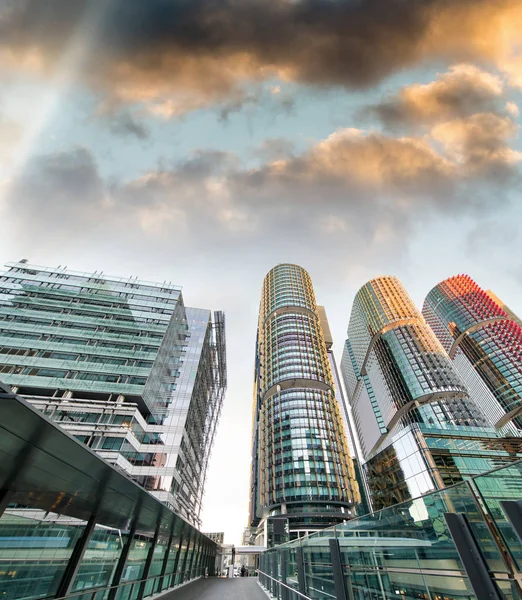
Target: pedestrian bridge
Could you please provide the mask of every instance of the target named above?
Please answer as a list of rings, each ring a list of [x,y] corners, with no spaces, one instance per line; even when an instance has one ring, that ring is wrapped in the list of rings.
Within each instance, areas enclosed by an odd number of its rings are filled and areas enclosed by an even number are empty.
[[[125,475],[121,473],[26,402],[0,385],[0,599],[10,600],[266,600],[265,588],[277,600],[513,600],[522,598],[522,460],[477,476],[439,491],[369,514],[259,553],[259,577],[223,579],[212,575],[218,574],[221,548]],[[238,548],[242,552],[258,553],[261,548]]]

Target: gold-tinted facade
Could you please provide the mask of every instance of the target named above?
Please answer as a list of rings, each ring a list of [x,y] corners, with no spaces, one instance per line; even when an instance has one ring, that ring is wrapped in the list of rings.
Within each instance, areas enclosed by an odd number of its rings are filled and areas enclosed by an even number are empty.
[[[254,496],[251,511],[251,522],[267,516],[286,514],[290,520],[290,530],[313,530],[352,517],[360,498],[352,461],[349,453],[327,352],[327,348],[311,281],[307,271],[296,265],[282,264],[271,270],[265,277],[259,316],[255,379],[254,434],[253,481],[252,492]]]

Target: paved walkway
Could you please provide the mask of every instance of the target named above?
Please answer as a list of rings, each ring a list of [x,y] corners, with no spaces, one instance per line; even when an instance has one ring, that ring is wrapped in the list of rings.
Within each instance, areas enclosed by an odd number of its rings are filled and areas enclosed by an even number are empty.
[[[213,578],[201,579],[161,596],[161,600],[268,600],[268,597],[260,587],[258,583],[257,577],[245,578],[238,578],[229,579],[221,578]]]

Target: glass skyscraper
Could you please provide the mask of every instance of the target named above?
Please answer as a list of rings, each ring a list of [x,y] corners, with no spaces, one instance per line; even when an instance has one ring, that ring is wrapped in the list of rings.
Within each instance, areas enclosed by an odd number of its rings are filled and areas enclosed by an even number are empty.
[[[454,364],[482,409],[496,428],[506,435],[522,436],[522,327],[517,316],[492,293],[481,288],[467,275],[458,275],[441,282],[428,293],[423,308],[423,315],[453,360]]]
[[[513,455],[497,446],[498,436],[481,410],[471,397],[466,386],[447,353],[414,304],[398,279],[394,277],[381,277],[370,281],[359,290],[354,301],[342,363],[342,370],[362,450],[366,473],[374,508],[379,509],[461,481],[470,476],[484,472],[512,459]]]
[[[255,367],[252,478],[250,517],[251,526],[264,529],[268,545],[345,520],[354,516],[360,497],[353,466],[346,440],[325,339],[326,317],[322,312],[322,324],[309,275],[302,267],[291,264],[280,264],[271,270],[264,279],[258,326]]]
[[[36,266],[21,262],[10,263],[0,277],[0,379],[37,408],[110,462],[126,473],[193,524],[198,525],[208,458],[220,413],[226,384],[224,314],[184,307],[181,288],[168,283],[160,284],[107,276],[102,273],[79,273],[63,268],[56,269]]]

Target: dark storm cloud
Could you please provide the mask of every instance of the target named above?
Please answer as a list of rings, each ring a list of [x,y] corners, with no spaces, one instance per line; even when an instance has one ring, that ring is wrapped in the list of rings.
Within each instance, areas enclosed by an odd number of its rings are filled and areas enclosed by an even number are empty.
[[[20,0],[0,18],[0,44],[24,63],[51,69],[80,34],[91,43],[88,55],[77,65],[81,78],[95,87],[104,89],[114,102],[145,102],[154,104],[158,113],[170,116],[238,93],[238,86],[246,80],[262,80],[273,77],[322,86],[339,85],[359,88],[368,86],[397,71],[426,59],[462,59],[481,58],[498,62],[509,58],[509,43],[522,12],[519,1],[511,0],[322,0],[149,0],[145,2],[129,0]]]
[[[291,65],[300,71],[302,78],[315,82],[369,84],[414,54],[416,46],[430,24],[430,13],[441,0],[429,0],[421,3],[410,0],[369,0],[365,2],[310,0],[299,2],[252,0],[154,0],[142,2],[108,0],[109,5],[101,30],[88,33],[96,36],[103,52],[111,60],[133,60],[134,66],[153,71],[162,69],[162,58],[169,54],[206,55],[225,58],[238,52],[248,52],[258,65]],[[2,42],[17,47],[37,47],[55,57],[62,53],[77,27],[85,26],[82,21],[89,8],[87,0],[24,0],[0,21]]]

